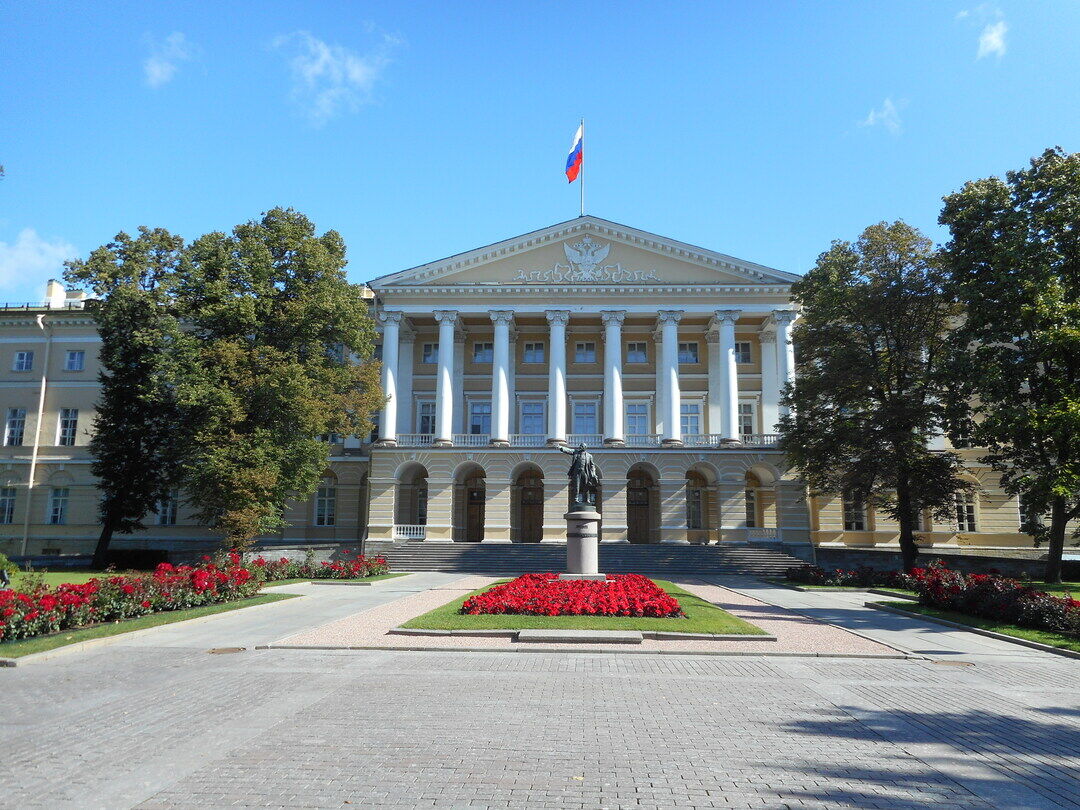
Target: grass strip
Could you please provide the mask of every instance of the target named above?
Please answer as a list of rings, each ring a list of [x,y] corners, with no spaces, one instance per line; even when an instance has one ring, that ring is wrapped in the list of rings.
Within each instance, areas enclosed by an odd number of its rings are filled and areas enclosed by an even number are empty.
[[[690,593],[667,581],[655,579],[656,584],[678,600],[687,618],[614,617],[588,616],[561,616],[557,617],[514,615],[463,615],[458,613],[466,599],[508,580],[503,580],[465,595],[403,624],[404,628],[446,630],[539,629],[624,630],[643,630],[671,632],[716,634],[765,635],[765,631]]]

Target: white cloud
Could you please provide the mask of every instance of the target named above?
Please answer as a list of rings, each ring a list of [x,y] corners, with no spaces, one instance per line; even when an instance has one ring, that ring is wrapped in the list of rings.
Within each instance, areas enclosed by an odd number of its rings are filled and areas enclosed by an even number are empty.
[[[1003,19],[993,23],[987,24],[980,33],[977,60],[990,55],[995,55],[1000,58],[1006,53],[1007,47],[1005,39],[1008,28],[1007,24]]]
[[[194,47],[182,32],[173,32],[167,36],[163,42],[149,41],[151,53],[143,63],[144,74],[147,85],[153,88],[157,88],[171,81],[175,76],[181,63],[190,59],[194,54]]]
[[[902,122],[899,111],[908,103],[903,99],[895,102],[888,96],[883,102],[880,108],[870,110],[866,118],[859,122],[859,127],[871,127],[880,126],[893,135],[899,135],[902,128]]]
[[[34,282],[36,277],[59,277],[63,269],[62,265],[65,260],[75,258],[78,254],[74,246],[62,240],[49,241],[39,236],[33,228],[24,228],[13,243],[0,241],[0,287],[22,287]]]
[[[354,112],[364,105],[372,102],[373,89],[390,62],[390,54],[404,42],[401,38],[383,33],[379,33],[379,41],[367,54],[361,54],[339,45],[333,45],[317,38],[307,31],[297,31],[290,34],[277,37],[271,45],[276,49],[293,52],[288,61],[293,82],[292,98],[305,112],[314,124],[321,125],[343,112]],[[370,25],[368,31],[375,32]]]

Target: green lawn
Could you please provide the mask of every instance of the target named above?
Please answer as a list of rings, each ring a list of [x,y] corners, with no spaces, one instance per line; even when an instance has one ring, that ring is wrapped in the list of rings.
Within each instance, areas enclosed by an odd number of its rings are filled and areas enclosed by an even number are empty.
[[[359,581],[368,582],[372,582],[406,576],[414,572],[392,572],[390,573],[382,574],[354,580],[344,580],[320,579],[317,581],[330,581],[355,582]],[[264,582],[265,587],[302,583],[308,583],[314,581],[312,578],[296,578],[294,579],[275,580]]]
[[[639,630],[715,634],[765,635],[765,631],[736,617],[716,606],[675,586],[670,582],[657,579],[655,583],[678,600],[687,618],[654,618],[575,616],[550,617],[512,615],[461,615],[459,612],[465,600],[475,594],[481,593],[499,583],[475,591],[405,623],[404,628],[448,630],[471,629],[573,629],[596,630]]]
[[[34,571],[33,576],[40,576],[44,578],[46,586],[54,587],[63,584],[82,584],[91,579],[129,573],[146,573],[144,572],[106,572],[96,571],[92,572],[80,570],[78,571],[59,571],[55,572],[41,571]],[[21,572],[12,577],[12,585],[17,591],[26,577],[30,575],[25,572]]]
[[[248,599],[232,602],[208,605],[184,610],[162,612],[123,621],[61,632],[56,634],[0,643],[0,658],[16,658],[30,654],[49,650],[83,641],[116,635],[133,631],[283,600],[293,598],[298,594],[260,594]]]
[[[950,621],[1023,639],[1037,642],[1064,649],[1080,652],[1080,640],[1048,631],[1028,629],[958,612],[945,610],[906,601],[875,602],[873,603]]]

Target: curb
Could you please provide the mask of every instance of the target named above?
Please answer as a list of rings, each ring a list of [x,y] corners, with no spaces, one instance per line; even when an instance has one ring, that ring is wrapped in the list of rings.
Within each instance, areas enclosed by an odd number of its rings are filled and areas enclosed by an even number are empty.
[[[536,645],[518,646],[497,649],[487,648],[454,648],[415,646],[405,647],[353,646],[311,646],[270,644],[254,646],[253,650],[362,651],[405,652],[483,653],[600,653],[625,655],[704,656],[802,658],[858,659],[883,660],[925,660],[926,656],[909,654],[837,653],[809,653],[766,651],[686,651],[619,649],[600,647],[569,650],[564,648],[544,647]]]
[[[613,643],[607,640],[608,634],[620,635],[626,632],[638,632],[643,640],[745,641],[762,641],[777,642],[777,637],[767,634],[719,634],[683,633],[672,631],[620,631],[586,630],[593,638],[579,640],[569,639],[561,643]],[[403,635],[425,637],[467,637],[506,638],[522,641],[518,636],[520,630],[446,630],[396,627],[387,631],[387,635]]]

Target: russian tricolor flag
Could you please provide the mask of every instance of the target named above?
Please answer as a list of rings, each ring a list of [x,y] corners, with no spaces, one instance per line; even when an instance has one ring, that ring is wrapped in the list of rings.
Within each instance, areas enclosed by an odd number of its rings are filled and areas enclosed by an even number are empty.
[[[579,126],[575,135],[571,150],[567,159],[565,172],[569,182],[574,182],[577,178],[583,162],[583,121]]]

